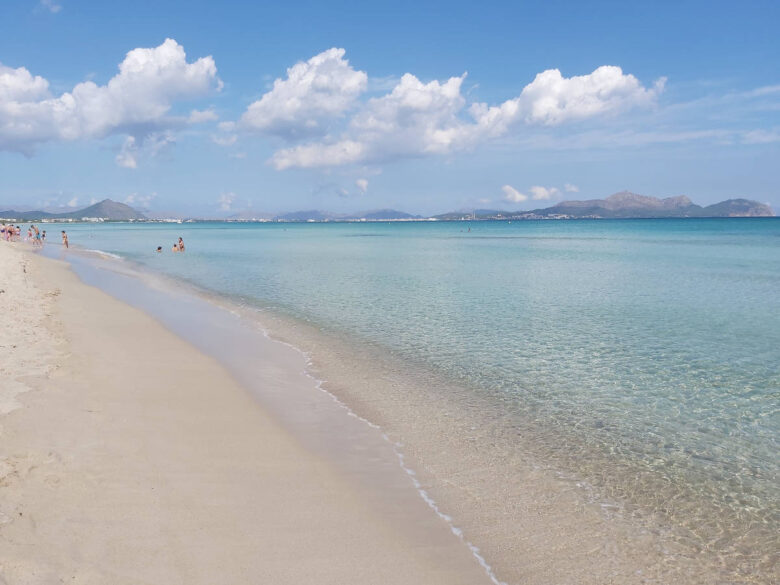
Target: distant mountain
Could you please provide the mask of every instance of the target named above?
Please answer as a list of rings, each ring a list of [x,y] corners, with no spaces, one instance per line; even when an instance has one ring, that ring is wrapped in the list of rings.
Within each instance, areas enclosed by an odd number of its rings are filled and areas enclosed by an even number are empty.
[[[116,220],[145,219],[145,216],[131,207],[125,204],[113,201],[109,199],[104,200],[88,207],[71,213],[68,217],[79,219],[84,217],[95,218],[101,218],[111,220]]]
[[[466,219],[472,218],[476,219],[497,218],[509,217],[517,214],[518,212],[514,211],[487,209],[475,209],[471,210],[462,210],[449,212],[433,216],[433,218],[440,220],[447,221]]]
[[[355,214],[347,218],[348,219],[385,220],[414,219],[421,219],[421,216],[391,209],[382,209],[380,210],[364,212],[359,214]]]
[[[534,210],[530,212],[539,215],[566,215],[574,217],[629,218],[686,217],[700,217],[702,208],[692,203],[690,199],[684,196],[672,197],[661,199],[624,191],[612,195],[604,199],[599,199],[580,201],[565,201],[548,208]]]
[[[432,218],[444,221],[471,219],[517,219],[640,218],[771,217],[775,215],[770,206],[755,201],[744,199],[732,199],[703,207],[695,204],[686,196],[669,197],[662,199],[624,191],[602,199],[564,201],[550,207],[528,211],[489,209],[459,210],[437,215]],[[250,210],[234,213],[225,220],[269,220],[295,222],[318,221],[351,221],[416,220],[424,217],[392,209],[382,209],[351,214],[312,210],[296,211],[275,216]],[[147,219],[144,215],[127,205],[107,199],[83,209],[67,212],[55,211],[28,211],[14,210],[0,211],[0,219],[23,221],[35,221],[43,219],[67,219],[100,218],[114,221]],[[161,218],[176,218],[176,214],[162,214],[158,212],[152,217]]]
[[[590,218],[622,218],[626,219],[641,218],[732,217],[771,217],[775,214],[770,207],[759,202],[743,199],[732,199],[704,207],[694,204],[687,196],[678,196],[661,199],[624,191],[605,198],[580,201],[564,201],[550,207],[525,211],[489,210],[457,211],[434,216],[440,220],[477,219],[501,219]]]
[[[563,215],[574,217],[623,218],[669,218],[692,217],[743,217],[774,216],[771,208],[758,202],[742,199],[730,200],[704,207],[695,204],[686,196],[671,197],[663,199],[635,194],[624,190],[606,198],[582,201],[565,201],[548,208],[534,210],[529,212],[540,216]]]
[[[739,198],[725,201],[705,207],[703,211],[710,217],[770,217],[775,215],[772,209],[767,205],[745,199]]]
[[[250,209],[234,213],[224,219],[231,220],[270,220],[274,218],[273,214],[264,213],[256,211]]]
[[[53,213],[41,211],[18,211],[12,210],[0,211],[0,217],[3,218],[31,221],[45,219],[74,219],[79,220],[83,218],[98,218],[117,221],[145,219],[144,215],[140,213],[131,207],[125,204],[113,201],[109,199],[104,199],[103,201],[82,209],[64,213]]]
[[[318,210],[306,210],[287,213],[276,216],[274,219],[278,221],[307,221],[311,220],[316,221],[323,221],[327,220],[340,219],[338,215],[327,212],[323,212]]]
[[[29,211],[9,210],[5,210],[0,212],[0,219],[7,220],[30,221],[53,218],[56,215],[41,211]]]

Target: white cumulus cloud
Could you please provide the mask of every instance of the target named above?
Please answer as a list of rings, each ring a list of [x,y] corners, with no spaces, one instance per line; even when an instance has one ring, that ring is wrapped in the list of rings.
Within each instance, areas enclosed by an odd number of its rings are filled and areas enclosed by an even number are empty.
[[[460,90],[466,74],[441,82],[436,80],[425,83],[410,73],[404,74],[388,94],[361,102],[340,133],[279,150],[272,157],[270,162],[279,170],[294,167],[327,167],[357,163],[374,163],[398,158],[447,154],[472,148],[485,141],[502,136],[520,127],[532,125],[551,126],[652,105],[663,88],[665,80],[661,79],[649,88],[642,85],[637,78],[614,66],[602,66],[587,75],[564,78],[558,69],[544,71],[523,89],[520,95],[495,106],[482,103],[468,104]],[[317,106],[318,99],[307,100],[304,91],[284,109],[284,116],[265,115],[262,120],[282,120],[286,129],[325,128],[325,114],[333,120],[333,115]],[[276,87],[251,107],[242,120],[247,123],[253,108],[259,112],[261,102],[276,92]],[[311,68],[311,61],[295,67]],[[285,137],[294,139],[293,133],[285,130]],[[341,116],[346,107],[333,110]],[[339,60],[343,60],[343,50],[337,50]],[[306,136],[301,129],[298,136]]]
[[[331,144],[325,144],[315,143],[277,151],[272,158],[272,162],[278,171],[293,167],[299,167],[306,168],[315,167],[338,166],[358,162],[365,159],[366,145],[360,142],[351,140],[345,140]]]
[[[666,79],[660,78],[650,90],[646,88],[632,75],[623,73],[621,67],[611,66],[601,66],[588,75],[566,78],[556,69],[545,71],[537,75],[533,82],[525,87],[517,99],[526,121],[551,125],[558,124],[571,119],[580,119],[608,112],[615,112],[630,107],[652,104],[658,93],[663,90]]]
[[[368,186],[369,183],[367,179],[363,178],[360,178],[355,181],[355,183],[361,194],[365,194],[367,192]]]
[[[300,62],[288,69],[286,79],[276,79],[271,90],[249,106],[241,119],[241,125],[248,129],[289,139],[319,135],[326,131],[330,120],[340,116],[353,105],[358,96],[366,90],[368,76],[364,72],[355,70],[344,57],[345,49],[331,48],[311,58],[305,62]]]
[[[316,142],[278,151],[271,160],[276,168],[334,166],[357,162],[372,161],[447,152],[453,140],[447,132],[458,127],[457,113],[463,108],[465,101],[459,92],[464,77],[453,77],[443,83],[435,80],[425,84],[413,75],[405,74],[390,94],[377,98],[372,98],[354,115],[343,138],[333,142]]]
[[[567,182],[564,186],[564,191],[574,193],[579,192],[579,187],[576,185],[568,183]]]
[[[525,201],[528,199],[528,196],[520,192],[511,186],[509,185],[505,185],[501,188],[504,194],[504,199],[511,202],[517,203]]]
[[[14,69],[0,64],[0,150],[11,150],[30,154],[38,144],[49,141],[60,140],[68,141],[91,138],[102,138],[112,134],[123,134],[137,137],[173,124],[167,116],[175,101],[196,98],[221,87],[214,61],[209,55],[188,64],[184,49],[175,40],[168,39],[155,48],[138,48],[129,52],[119,66],[119,73],[102,86],[88,80],[78,84],[72,90],[55,97],[50,91],[48,81],[39,76],[34,76],[24,67]]]
[[[548,200],[558,196],[560,194],[560,190],[555,187],[531,186],[529,190],[533,199],[536,200]]]

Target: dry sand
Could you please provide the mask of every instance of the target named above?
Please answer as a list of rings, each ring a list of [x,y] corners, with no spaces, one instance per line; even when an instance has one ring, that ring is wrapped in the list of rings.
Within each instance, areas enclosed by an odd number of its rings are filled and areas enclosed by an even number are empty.
[[[392,507],[376,509],[375,496],[340,473],[331,463],[307,450],[215,362],[144,314],[79,281],[63,263],[38,257],[19,246],[0,243],[0,308],[3,316],[0,344],[0,584],[250,583],[475,584],[490,582],[468,550],[431,511],[433,530],[417,535],[401,530],[391,521]]]

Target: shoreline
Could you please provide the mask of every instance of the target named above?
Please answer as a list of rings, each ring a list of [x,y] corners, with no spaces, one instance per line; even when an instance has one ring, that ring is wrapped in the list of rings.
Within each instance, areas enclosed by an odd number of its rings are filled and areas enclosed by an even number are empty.
[[[215,291],[208,290],[134,262],[115,264],[115,255],[88,249],[89,254],[101,256],[108,271],[129,269],[130,278],[150,279],[148,285],[165,289],[183,286],[187,293],[240,318],[243,322],[256,324],[268,338],[282,343],[307,357],[307,370],[326,392],[354,415],[387,434],[389,443],[398,446],[403,468],[410,470],[425,502],[452,526],[453,532],[465,541],[495,581],[552,585],[564,582],[598,585],[605,582],[682,584],[709,583],[723,577],[722,568],[701,557],[699,549],[682,547],[667,520],[646,516],[637,518],[626,502],[607,494],[603,486],[590,485],[575,473],[550,466],[533,433],[526,438],[518,427],[511,449],[497,434],[486,447],[478,430],[486,421],[474,416],[474,412],[495,412],[487,398],[475,395],[466,406],[452,393],[454,381],[441,379],[419,364],[404,363],[403,372],[391,367],[393,359],[369,349],[370,344],[352,344],[309,323],[284,314],[272,308],[261,309]],[[189,330],[157,313],[166,325],[186,338]],[[235,373],[242,367],[223,355],[220,359]],[[344,451],[323,451],[328,458],[344,458]],[[219,356],[218,347],[201,347],[208,355]],[[154,314],[156,308],[144,302],[136,305]],[[308,431],[292,424],[291,432],[305,435]],[[114,285],[114,291],[121,299],[125,293]],[[130,293],[125,300],[138,303]],[[111,290],[104,280],[99,286]],[[474,406],[481,400],[484,408]],[[251,387],[251,378],[243,379]]]
[[[611,502],[572,475],[552,473],[544,460],[535,460],[532,448],[521,452],[475,450],[473,427],[480,423],[446,392],[450,389],[442,380],[431,380],[428,372],[411,368],[401,376],[399,371],[376,365],[376,355],[367,350],[352,356],[356,348],[320,331],[316,326],[250,306],[236,306],[237,300],[187,284],[183,289],[247,323],[254,323],[272,338],[287,344],[313,360],[304,367],[323,382],[323,390],[344,403],[354,414],[378,426],[390,436],[390,444],[403,443],[402,452],[392,455],[406,458],[415,478],[432,508],[452,521],[453,529],[504,582],[542,584],[575,583],[706,583],[718,578],[727,582],[754,582],[755,573],[744,573],[738,578],[716,566],[708,567],[707,558],[680,548],[668,535],[664,520],[640,522],[623,511],[620,502]],[[130,279],[148,276],[163,279],[163,288],[181,281],[130,263]],[[214,347],[200,347],[206,354],[217,357],[234,375],[241,367]],[[426,394],[421,396],[414,376],[426,378]],[[299,439],[308,430],[290,427],[282,415],[280,419]],[[331,460],[343,457],[343,451],[320,452]],[[188,333],[163,320],[164,325],[188,339]],[[113,270],[121,266],[108,257],[103,267]],[[496,470],[510,470],[517,475],[489,475]],[[420,411],[416,421],[408,418],[410,410]],[[154,279],[143,278],[145,286],[155,286]],[[253,385],[247,376],[245,386]],[[308,445],[321,450],[323,445]],[[109,291],[104,282],[98,286]]]
[[[217,361],[192,347],[147,315],[79,281],[66,265],[5,245],[0,250],[0,264],[9,275],[2,299],[21,321],[34,325],[35,345],[22,337],[4,368],[28,388],[2,418],[0,538],[0,574],[9,583],[62,579],[78,583],[199,582],[267,582],[486,583],[490,581],[468,550],[418,498],[400,497],[398,493],[376,494],[292,437]],[[56,354],[38,352],[45,342],[56,348]],[[423,511],[429,514],[413,525],[407,521]],[[297,383],[300,372],[287,372]]]

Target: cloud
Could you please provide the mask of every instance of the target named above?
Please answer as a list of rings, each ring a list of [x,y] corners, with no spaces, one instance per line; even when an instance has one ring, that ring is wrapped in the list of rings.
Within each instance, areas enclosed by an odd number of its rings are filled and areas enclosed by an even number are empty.
[[[164,131],[162,132],[155,132],[145,136],[142,141],[142,145],[149,153],[153,157],[158,155],[176,143],[176,137],[169,131]]]
[[[754,89],[747,92],[743,92],[742,96],[743,95],[746,97],[759,97],[769,95],[774,95],[780,93],[780,84],[774,84],[776,85],[762,86]]]
[[[153,193],[149,195],[141,195],[137,193],[133,193],[124,198],[124,203],[133,207],[144,210],[148,210],[151,203],[157,196],[157,194]]]
[[[239,136],[235,133],[236,127],[236,123],[232,121],[223,121],[218,124],[217,127],[222,134],[211,134],[211,140],[216,144],[224,147],[231,146],[237,142]]]
[[[188,122],[191,124],[194,124],[217,120],[218,116],[213,109],[210,108],[205,110],[192,110],[188,118]]]
[[[138,148],[136,144],[136,139],[132,136],[127,136],[118,155],[115,158],[116,164],[122,167],[133,169],[137,168],[137,158]]]
[[[69,207],[73,208],[77,207],[79,201],[78,197],[74,197],[68,201],[66,205]]]
[[[358,162],[365,159],[366,146],[358,141],[346,140],[333,144],[320,144],[316,143],[278,151],[272,156],[272,163],[278,171],[293,167],[300,167],[305,168],[335,166]]]
[[[238,138],[237,134],[229,134],[227,135],[212,135],[211,140],[216,144],[224,147],[231,146],[237,142]]]
[[[611,66],[601,66],[588,75],[564,78],[558,69],[548,70],[538,74],[532,83],[526,86],[516,100],[526,121],[550,125],[555,125],[573,119],[581,119],[609,112],[620,111],[630,107],[651,105],[664,87],[666,79],[661,77],[651,89],[644,88],[634,75],[623,74],[621,67]]]
[[[288,139],[320,135],[326,132],[331,120],[340,116],[353,105],[358,96],[366,90],[368,76],[364,72],[355,70],[344,57],[345,49],[331,48],[304,62],[300,62],[288,69],[286,79],[276,79],[271,90],[249,106],[239,122],[244,128]]]
[[[217,202],[221,211],[230,211],[232,205],[236,198],[235,193],[231,192],[224,192],[218,197]]]
[[[375,163],[399,158],[444,155],[470,149],[486,141],[500,137],[525,126],[555,126],[575,121],[622,112],[631,108],[652,106],[664,87],[665,79],[660,79],[650,88],[645,87],[633,76],[614,66],[602,66],[587,75],[564,78],[557,68],[542,72],[522,90],[521,94],[496,106],[479,103],[468,104],[461,91],[466,74],[441,82],[436,80],[425,83],[410,73],[404,74],[390,92],[361,103],[339,135],[328,135],[321,139],[278,150],[269,161],[278,169],[326,167],[358,163]],[[299,102],[294,101],[295,108],[288,108],[285,123],[300,128],[325,126],[323,117],[313,122],[304,114]],[[288,132],[286,138],[295,137]]]
[[[767,130],[763,129],[754,130],[746,132],[742,137],[742,142],[746,144],[766,144],[780,141],[780,129]]]
[[[360,178],[355,181],[355,184],[359,190],[361,194],[365,194],[367,192],[368,186],[369,183],[367,179],[363,178]]]
[[[47,10],[52,13],[59,13],[62,9],[62,5],[58,4],[53,0],[40,0],[39,6]]]
[[[510,185],[505,185],[501,188],[504,193],[504,199],[511,202],[517,203],[525,201],[528,199],[528,196],[518,191]]]
[[[446,129],[458,129],[457,113],[463,108],[465,101],[460,94],[460,88],[464,77],[453,77],[443,83],[433,81],[425,84],[411,74],[405,74],[390,94],[377,98],[372,98],[353,117],[343,139],[332,143],[312,143],[278,151],[272,158],[273,165],[279,170],[291,167],[310,167],[333,166],[359,162],[373,162],[381,160],[446,152],[451,141]]]
[[[167,116],[176,100],[192,99],[221,88],[214,60],[210,55],[188,64],[184,50],[175,40],[167,39],[156,48],[138,48],[129,52],[119,66],[119,73],[102,86],[90,81],[79,83],[70,91],[58,96],[51,95],[48,81],[39,76],[34,76],[24,67],[14,69],[0,64],[0,150],[18,151],[30,155],[38,144],[49,141],[66,141],[101,138],[114,134],[122,134],[139,137],[182,122]]]
[[[143,153],[152,158],[157,156],[171,146],[175,144],[175,139],[172,133],[166,131],[164,132],[153,132],[139,138],[132,136],[127,136],[124,141],[119,153],[115,158],[115,162],[122,167],[132,169],[137,169],[139,156]]]
[[[529,195],[522,193],[518,191],[510,185],[504,185],[502,188],[505,200],[517,203],[525,201],[529,199],[538,200],[548,200],[558,197],[561,193],[559,189],[555,187],[531,186],[528,190]],[[574,186],[566,184],[570,187]]]
[[[564,191],[567,192],[575,193],[579,192],[579,187],[573,184],[567,183],[565,183],[564,187]]]
[[[560,190],[555,187],[551,187],[547,188],[542,186],[531,186],[529,190],[534,200],[548,200],[558,196],[560,194]]]

